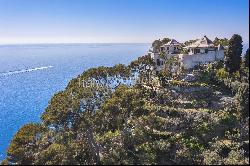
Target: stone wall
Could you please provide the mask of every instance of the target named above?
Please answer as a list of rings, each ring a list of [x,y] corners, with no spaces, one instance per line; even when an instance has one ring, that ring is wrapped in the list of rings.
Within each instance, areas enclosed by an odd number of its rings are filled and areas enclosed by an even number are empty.
[[[182,66],[186,69],[192,68],[197,65],[211,62],[223,59],[224,57],[224,50],[218,50],[214,51],[210,51],[207,53],[201,53],[189,55],[187,54],[179,54],[179,58]]]
[[[191,87],[185,87],[175,86],[171,86],[170,89],[175,90],[179,92],[188,93],[196,92],[205,91],[210,90],[208,89],[210,88],[201,86]]]

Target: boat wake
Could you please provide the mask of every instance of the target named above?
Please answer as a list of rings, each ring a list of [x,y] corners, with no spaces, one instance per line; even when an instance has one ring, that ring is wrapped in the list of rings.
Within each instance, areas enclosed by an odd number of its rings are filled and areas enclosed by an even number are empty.
[[[2,76],[6,76],[18,74],[29,72],[40,70],[49,69],[47,68],[51,68],[54,66],[47,66],[43,67],[39,67],[28,69],[24,69],[20,70],[12,71],[1,73],[0,74],[0,78]]]

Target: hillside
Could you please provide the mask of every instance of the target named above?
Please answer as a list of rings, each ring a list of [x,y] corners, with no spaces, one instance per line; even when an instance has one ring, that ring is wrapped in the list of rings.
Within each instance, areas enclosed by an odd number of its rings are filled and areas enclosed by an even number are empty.
[[[231,74],[225,69],[222,61],[199,66],[195,69],[187,71],[183,70],[178,77],[172,78],[171,74],[164,72],[157,74],[150,68],[155,65],[150,56],[144,55],[127,66],[119,64],[113,67],[102,67],[89,69],[70,82],[65,90],[54,95],[42,116],[40,124],[28,124],[22,127],[16,134],[9,147],[7,157],[2,164],[106,164],[236,164],[249,164],[249,86],[249,68],[244,64],[246,60],[242,60],[242,66],[239,71]],[[193,80],[182,79],[192,72]]]

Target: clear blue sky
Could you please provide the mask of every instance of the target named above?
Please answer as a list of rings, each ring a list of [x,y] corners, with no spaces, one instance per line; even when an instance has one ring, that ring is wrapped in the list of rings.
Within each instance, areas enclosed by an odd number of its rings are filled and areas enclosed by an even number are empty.
[[[249,0],[0,0],[0,43],[45,43],[58,42],[62,43],[69,42],[141,42],[151,42],[155,39],[165,37],[175,38],[182,42],[189,39],[199,38],[206,34],[209,38],[213,39],[217,36],[230,38],[235,33],[242,35],[244,42],[248,43],[249,31]]]

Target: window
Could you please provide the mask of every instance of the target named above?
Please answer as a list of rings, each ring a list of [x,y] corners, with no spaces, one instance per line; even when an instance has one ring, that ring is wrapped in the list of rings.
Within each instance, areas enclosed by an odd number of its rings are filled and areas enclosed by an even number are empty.
[[[195,49],[194,51],[195,55],[196,53],[200,53],[200,49]]]
[[[174,50],[176,50],[176,47],[174,47]]]
[[[167,50],[169,50],[169,47],[167,47]]]
[[[163,61],[161,61],[161,65],[163,65]]]
[[[161,60],[157,59],[157,65],[160,66],[160,61]]]
[[[208,53],[208,49],[205,49],[205,53]]]

